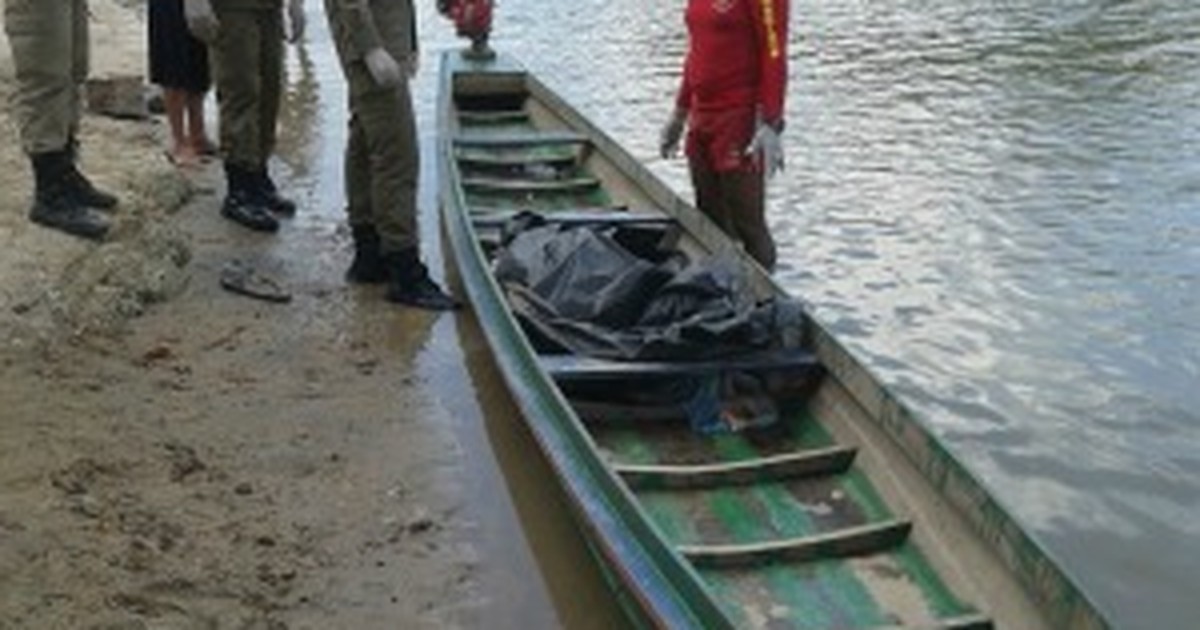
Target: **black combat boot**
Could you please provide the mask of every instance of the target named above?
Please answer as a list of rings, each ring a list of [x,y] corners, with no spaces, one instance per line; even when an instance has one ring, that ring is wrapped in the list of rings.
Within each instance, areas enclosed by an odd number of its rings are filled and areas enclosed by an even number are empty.
[[[98,189],[78,170],[78,140],[72,135],[68,140],[66,152],[69,158],[70,170],[66,173],[65,182],[70,193],[80,205],[103,210],[110,210],[116,207],[120,201],[116,196]]]
[[[284,216],[294,216],[298,210],[295,202],[282,196],[265,167],[255,173],[256,192],[260,197],[260,203],[271,211]]]
[[[461,307],[459,302],[447,294],[429,277],[427,269],[420,260],[416,248],[407,248],[398,252],[389,253],[384,256],[384,263],[389,274],[387,297],[389,301],[435,311],[455,310]]]
[[[354,246],[354,258],[346,273],[346,278],[350,283],[369,284],[385,283],[388,279],[388,273],[380,249],[380,238],[373,225],[352,225],[352,235]]]
[[[68,179],[73,168],[68,151],[56,151],[31,155],[35,178],[34,202],[28,216],[33,222],[77,236],[100,241],[109,230],[108,222],[81,203],[72,192]]]
[[[221,211],[222,216],[253,230],[267,232],[276,232],[279,227],[279,222],[268,210],[257,191],[258,187],[255,173],[234,164],[226,163],[227,193]]]

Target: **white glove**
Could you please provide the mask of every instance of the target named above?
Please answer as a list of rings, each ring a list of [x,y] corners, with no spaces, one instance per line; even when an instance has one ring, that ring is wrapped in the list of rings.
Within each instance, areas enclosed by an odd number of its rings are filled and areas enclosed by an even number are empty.
[[[364,60],[370,74],[377,84],[382,87],[396,87],[404,80],[404,71],[392,56],[382,46],[372,49],[366,53]]]
[[[784,168],[784,156],[780,133],[774,126],[764,123],[759,123],[754,135],[746,149],[746,155],[758,154],[762,162],[765,175],[768,179]]]
[[[687,111],[682,109],[676,109],[670,118],[660,131],[660,137],[659,148],[661,157],[665,159],[671,158],[677,155],[681,138],[684,130],[687,118]]]
[[[287,7],[287,12],[290,29],[288,40],[291,43],[297,43],[302,38],[306,28],[306,16],[303,8],[303,4],[302,0],[289,0]]]
[[[219,23],[211,4],[210,0],[184,0],[184,14],[188,29],[193,36],[202,41],[210,44],[215,41],[219,27]]]

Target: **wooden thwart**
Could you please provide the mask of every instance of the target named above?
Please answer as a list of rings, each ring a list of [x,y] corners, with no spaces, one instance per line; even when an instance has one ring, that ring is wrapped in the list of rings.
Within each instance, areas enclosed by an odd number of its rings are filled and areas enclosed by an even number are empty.
[[[552,179],[542,180],[520,179],[512,177],[499,178],[493,177],[465,177],[460,180],[464,188],[508,192],[552,192],[590,190],[598,187],[601,183],[593,177],[578,177],[567,179]]]
[[[854,527],[823,534],[787,540],[780,540],[748,544],[722,545],[695,545],[679,546],[678,551],[697,566],[719,568],[734,568],[758,565],[774,560],[805,561],[866,555],[894,548],[903,543],[912,529],[909,521],[891,520],[884,522]]]
[[[582,208],[574,210],[560,210],[544,212],[536,212],[540,218],[551,224],[564,225],[617,224],[635,224],[664,225],[673,223],[674,219],[658,212],[650,212],[628,211],[622,208]],[[499,227],[504,225],[522,212],[518,211],[503,211],[472,215],[472,223],[477,227]]]
[[[455,147],[520,147],[534,145],[559,145],[564,144],[581,145],[590,143],[588,136],[578,133],[551,131],[547,132],[528,132],[505,134],[490,133],[485,135],[461,134],[454,138]]]
[[[523,110],[507,110],[505,111],[462,111],[458,112],[458,118],[462,123],[483,125],[494,124],[523,123],[529,122],[529,114]]]
[[[575,164],[579,159],[580,153],[572,148],[561,146],[545,147],[532,146],[524,149],[520,148],[498,149],[477,147],[459,148],[455,153],[455,159],[461,163],[497,167],[519,167],[540,164],[552,165]]]
[[[698,488],[752,483],[837,474],[848,469],[856,454],[856,448],[836,446],[827,448],[765,457],[741,461],[699,465],[641,465],[623,464],[615,465],[614,469],[632,488]]]
[[[585,423],[619,425],[626,424],[635,426],[646,423],[662,423],[687,420],[687,411],[681,403],[659,403],[613,402],[586,400],[571,398],[571,404],[577,414]]]
[[[666,377],[738,371],[779,370],[806,370],[816,367],[818,363],[812,353],[799,349],[785,349],[716,360],[667,362],[663,361],[620,361],[574,355],[543,355],[539,357],[540,363],[554,379],[561,381],[600,380],[639,377]]]

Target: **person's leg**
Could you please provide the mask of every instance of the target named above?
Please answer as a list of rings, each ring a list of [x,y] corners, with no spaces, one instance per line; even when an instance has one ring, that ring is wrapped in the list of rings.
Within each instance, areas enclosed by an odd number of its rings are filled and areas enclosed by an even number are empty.
[[[35,0],[9,0],[5,5],[5,28],[12,52],[16,87],[12,99],[13,111],[23,149],[30,155],[66,150],[69,137],[75,128],[76,106],[75,60],[72,48],[74,7],[71,2],[46,3]]]
[[[260,120],[258,106],[261,96],[259,31],[255,11],[222,9],[220,4],[214,3],[217,9],[220,28],[214,45],[210,47],[212,68],[217,91],[219,111],[219,132],[222,157],[227,162],[249,170],[257,168],[262,159]]]
[[[732,237],[741,242],[747,252],[767,270],[772,270],[775,262],[775,246],[766,224],[764,209],[764,183],[760,164],[755,156],[746,154],[746,150],[756,126],[756,113],[753,108],[737,108],[715,113],[710,116],[708,130],[711,134],[711,143],[706,154],[710,159],[712,181],[713,214],[722,217],[724,230]]]
[[[735,232],[749,254],[767,271],[773,271],[776,260],[776,246],[765,217],[765,184],[762,173],[755,169],[732,171],[721,176],[724,202],[733,220]]]
[[[89,207],[110,210],[116,207],[120,201],[114,195],[97,189],[92,183],[78,168],[79,156],[78,132],[83,111],[82,89],[89,73],[90,45],[88,33],[88,6],[86,0],[71,0],[73,9],[72,20],[72,39],[71,44],[73,88],[71,92],[71,122],[68,134],[68,149],[71,167],[67,172],[69,189],[80,203]]]
[[[87,0],[71,0],[73,10],[71,19],[72,33],[71,47],[73,88],[70,92],[71,98],[71,122],[68,134],[68,151],[70,158],[70,168],[67,172],[67,184],[70,192],[78,202],[87,207],[110,210],[116,207],[119,202],[118,198],[110,193],[99,190],[79,169],[79,143],[78,138],[83,111],[83,87],[88,77],[90,66],[89,12]]]
[[[191,165],[195,160],[195,154],[185,127],[187,112],[187,93],[182,90],[173,88],[164,88],[162,92],[164,108],[169,128],[171,143],[169,154],[173,162],[182,166]]]
[[[396,88],[378,88],[362,62],[353,62],[347,71],[351,81],[353,114],[360,150],[357,155],[369,176],[359,178],[358,184],[369,183],[369,201],[352,204],[353,209],[369,209],[372,222],[381,236],[384,252],[388,253],[418,246],[416,219],[417,211],[417,188],[419,172],[419,157],[413,113],[406,84]]]
[[[208,134],[205,107],[207,96],[212,87],[212,75],[209,58],[209,48],[205,43],[191,35],[188,29],[181,0],[173,0],[169,2],[156,4],[169,6],[172,13],[168,24],[174,45],[182,58],[179,63],[180,85],[187,95],[185,105],[187,137],[193,152],[200,157],[212,157],[218,155],[218,147]]]
[[[344,158],[344,187],[347,200],[347,213],[354,246],[354,257],[346,275],[348,281],[358,283],[385,283],[388,277],[382,256],[380,236],[374,224],[374,214],[372,204],[372,176],[369,150],[365,130],[357,114],[359,107],[357,100],[352,93],[350,105],[350,117],[348,125],[348,140]]]
[[[694,190],[696,206],[701,212],[707,216],[720,228],[732,237],[735,237],[734,227],[723,200],[719,178],[719,174],[713,170],[705,156],[701,154],[694,154],[688,156],[689,171]]]
[[[206,94],[202,92],[185,91],[184,106],[187,132],[186,133],[188,145],[195,156],[202,157],[211,155],[216,151],[212,141],[208,136],[204,103]]]
[[[370,178],[370,200],[373,224],[379,236],[381,255],[389,276],[388,300],[431,310],[446,310],[458,307],[458,303],[433,282],[420,258],[417,228],[417,190],[419,171],[419,151],[415,120],[410,93],[406,82],[395,88],[378,88],[363,63],[357,60],[346,68],[355,116],[361,126],[368,154]]]
[[[72,6],[71,26],[72,30],[71,48],[73,89],[71,91],[71,122],[69,135],[72,139],[77,136],[83,111],[82,88],[87,80],[90,69],[90,44],[88,20],[89,14],[87,0],[68,0]]]
[[[259,44],[259,61],[260,97],[257,106],[259,141],[261,160],[257,169],[257,193],[265,206],[274,212],[285,215],[294,215],[298,207],[293,201],[281,195],[269,173],[268,164],[276,143],[276,134],[283,90],[284,28],[281,12],[277,11],[258,12]]]
[[[259,145],[261,153],[261,164],[265,167],[269,158],[275,151],[277,127],[282,98],[284,76],[283,71],[285,34],[282,13],[278,11],[260,12],[259,19],[260,36],[258,43],[260,47],[258,68],[261,91],[258,105],[258,117]]]
[[[258,12],[250,10],[225,9],[219,3],[215,6],[220,26],[215,44],[210,48],[212,69],[218,93],[220,146],[227,179],[227,194],[221,210],[223,216],[254,230],[275,231],[279,226],[278,221],[270,214],[259,193],[258,170],[265,160],[261,147],[258,105],[261,98],[260,55]]]
[[[74,194],[71,176],[74,169],[70,140],[75,129],[78,112],[76,70],[77,54],[71,49],[77,36],[75,14],[78,7],[74,2],[42,2],[35,0],[9,0],[5,5],[5,28],[12,52],[16,84],[12,99],[15,118],[24,150],[29,156],[34,172],[34,200],[28,217],[35,222],[86,238],[101,238],[108,230],[107,222],[89,210]]]

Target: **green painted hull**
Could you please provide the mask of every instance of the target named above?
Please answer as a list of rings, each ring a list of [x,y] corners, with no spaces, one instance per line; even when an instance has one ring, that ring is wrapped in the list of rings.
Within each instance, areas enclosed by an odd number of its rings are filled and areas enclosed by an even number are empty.
[[[531,209],[566,222],[572,213],[593,218],[602,213],[653,213],[681,229],[680,249],[692,255],[735,252],[762,298],[783,291],[725,236],[611,140],[510,58],[478,63],[448,52],[442,61],[439,103],[439,154],[445,229],[465,288],[512,394],[572,503],[576,518],[635,617],[647,625],[667,627],[867,628],[906,627],[983,628],[1106,628],[1104,617],[972,475],[816,321],[805,318],[792,332],[813,363],[786,375],[793,381],[779,399],[780,421],[768,428],[709,436],[696,434],[668,408],[605,404],[605,386],[571,384],[542,354],[514,317],[507,297],[490,273],[497,227],[506,213]],[[568,364],[576,378],[609,379]],[[620,383],[637,382],[630,367]],[[656,366],[642,366],[652,379]]]

